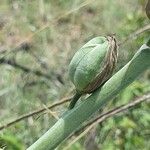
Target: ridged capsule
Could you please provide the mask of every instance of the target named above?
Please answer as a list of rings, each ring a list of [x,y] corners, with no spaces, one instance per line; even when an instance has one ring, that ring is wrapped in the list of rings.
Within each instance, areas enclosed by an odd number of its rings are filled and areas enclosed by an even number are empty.
[[[88,42],[76,52],[70,63],[69,68],[69,75],[71,80],[75,86],[76,90],[80,93],[91,93],[105,83],[111,76],[115,67],[117,60],[117,47],[116,40],[114,36],[109,36],[105,37],[98,37],[94,38]]]
[[[117,45],[116,40],[114,36],[109,36],[105,37],[98,37],[94,38],[88,42],[76,52],[70,63],[69,68],[69,75],[71,80],[75,86],[76,90],[76,93],[73,98],[70,104],[69,109],[72,109],[75,105],[78,100],[81,96],[82,94],[91,93],[101,86],[111,77],[117,61],[117,55],[118,57],[117,49]]]

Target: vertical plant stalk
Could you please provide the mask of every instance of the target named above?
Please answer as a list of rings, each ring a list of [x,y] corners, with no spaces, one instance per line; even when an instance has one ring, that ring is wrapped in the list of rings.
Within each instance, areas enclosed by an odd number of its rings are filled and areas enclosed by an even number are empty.
[[[93,94],[80,103],[78,106],[71,110],[65,113],[65,115],[56,122],[52,128],[51,128],[33,144],[26,150],[52,150],[58,146],[58,144],[59,144],[73,132],[78,128],[80,127],[82,123],[88,119],[93,114],[98,110],[103,107],[114,97],[122,90],[128,86],[130,84],[143,72],[150,67],[150,47],[148,47],[145,43],[138,51],[130,61],[120,70],[107,81],[100,90],[96,90]]]

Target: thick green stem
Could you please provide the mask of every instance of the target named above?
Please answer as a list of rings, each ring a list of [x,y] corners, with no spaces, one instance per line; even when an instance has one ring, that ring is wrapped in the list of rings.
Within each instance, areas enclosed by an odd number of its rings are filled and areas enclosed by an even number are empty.
[[[107,81],[99,91],[99,89],[97,90],[90,96],[83,101],[77,106],[73,109],[69,110],[65,115],[56,122],[52,128],[51,128],[42,136],[32,145],[27,149],[30,150],[51,150],[55,149],[58,145],[74,131],[81,126],[81,124],[89,118],[93,114],[98,110],[103,107],[114,97],[122,90],[135,80],[141,73],[150,67],[150,47],[148,47],[144,44],[140,49],[134,56],[130,62],[129,62],[120,70]]]
[[[81,94],[77,92],[76,93],[71,101],[69,106],[69,110],[73,108],[74,108],[75,105],[77,101],[78,101],[82,94]]]

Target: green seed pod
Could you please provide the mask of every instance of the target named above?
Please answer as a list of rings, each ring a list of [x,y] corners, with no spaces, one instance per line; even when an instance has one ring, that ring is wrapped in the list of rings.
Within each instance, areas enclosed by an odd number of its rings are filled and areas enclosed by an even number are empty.
[[[94,38],[87,43],[77,51],[72,59],[70,64],[69,67],[69,75],[71,80],[75,86],[76,89],[78,93],[82,93],[82,94],[86,93],[90,93],[100,87],[110,78],[112,74],[117,61],[117,45],[114,36],[108,36],[106,37],[98,37]]]

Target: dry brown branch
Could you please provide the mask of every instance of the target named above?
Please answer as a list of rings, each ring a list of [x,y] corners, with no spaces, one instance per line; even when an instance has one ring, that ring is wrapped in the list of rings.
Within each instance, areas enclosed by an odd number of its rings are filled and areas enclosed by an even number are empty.
[[[107,112],[100,115],[93,120],[88,123],[84,126],[84,129],[89,126],[93,124],[95,125],[94,122],[96,122],[96,124],[99,123],[103,122],[101,121],[108,119],[106,118],[110,118],[110,117],[119,113],[135,106],[143,102],[148,100],[149,98],[150,100],[150,93],[144,95],[140,97],[139,97],[134,100],[133,100],[127,104],[122,105],[111,110]]]
[[[73,98],[71,97],[66,97],[68,98],[64,98],[58,102],[55,103],[49,106],[48,105],[46,109],[44,106],[44,108],[33,111],[29,113],[23,115],[15,119],[4,125],[0,126],[0,130],[2,130],[6,128],[11,126],[16,123],[30,117],[36,115],[45,111],[48,109],[51,109],[57,106],[59,106],[71,100]]]
[[[40,76],[47,78],[47,79],[51,79],[51,76],[42,72],[38,70],[34,70],[21,65],[14,61],[13,60],[1,58],[0,60],[0,64],[7,64],[13,66],[13,67],[21,70],[27,73],[32,73],[36,75],[42,77]]]
[[[133,108],[138,105],[150,99],[150,93],[146,94],[142,96],[135,99],[128,103],[115,108],[104,113],[98,116],[94,119],[93,119],[90,121],[85,125],[81,128],[77,130],[74,134],[69,137],[69,140],[72,136],[76,135],[81,132],[81,134],[76,137],[72,140],[71,141],[65,148],[65,150],[66,150],[73,144],[78,140],[81,138],[90,131],[93,127],[99,123],[99,124],[106,120],[107,119],[114,116],[131,108]]]
[[[150,30],[150,24],[148,24],[138,29],[132,33],[128,35],[125,39],[118,43],[120,44],[118,44],[119,46],[122,45],[128,41],[133,39],[146,31]]]
[[[7,64],[14,67],[14,68],[19,69],[25,72],[26,73],[31,73],[37,76],[42,77],[49,79],[52,79],[52,76],[46,73],[44,73],[39,70],[32,69],[22,65],[18,63],[13,60],[2,58],[0,58],[0,64]],[[58,81],[62,84],[63,84],[63,82],[61,78],[57,78],[60,76],[57,74],[54,75]]]

